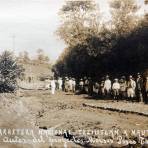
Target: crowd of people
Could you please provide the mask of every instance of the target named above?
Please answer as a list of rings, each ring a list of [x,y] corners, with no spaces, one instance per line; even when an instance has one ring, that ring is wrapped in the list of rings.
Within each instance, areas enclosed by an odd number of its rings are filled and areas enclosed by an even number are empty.
[[[134,101],[148,103],[148,77],[142,77],[140,73],[137,73],[137,75],[135,78],[131,75],[128,77],[122,76],[120,79],[116,78],[112,80],[110,79],[109,75],[107,75],[101,79],[97,81],[95,81],[89,77],[88,78],[86,77],[78,79],[67,77],[62,78],[60,77],[56,79],[52,78],[50,80],[50,84],[49,82],[48,88],[50,88],[51,92],[51,94],[55,94],[55,91],[58,90],[67,92],[71,92],[75,94],[82,94],[95,95],[99,97],[97,98],[105,98],[103,99],[112,98],[117,101],[122,100],[128,100],[133,102]]]

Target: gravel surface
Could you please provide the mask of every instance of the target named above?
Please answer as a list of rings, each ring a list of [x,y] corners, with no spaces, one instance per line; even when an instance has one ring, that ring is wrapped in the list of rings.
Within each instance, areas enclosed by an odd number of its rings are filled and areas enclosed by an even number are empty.
[[[71,141],[66,145],[63,143],[54,143],[52,146],[50,142],[41,143],[19,144],[7,144],[1,142],[0,147],[5,148],[5,147],[16,148],[39,148],[60,147],[58,148],[66,147],[70,148],[89,147],[120,147],[124,145],[129,148],[129,145],[125,143],[120,144],[116,143],[116,141],[113,143],[109,143],[93,142],[89,140],[89,144],[87,139],[90,137],[94,140],[99,139],[113,139],[117,137],[117,135],[101,134],[96,135],[92,132],[90,135],[86,134],[86,131],[104,131],[119,130],[120,134],[125,130],[130,133],[126,134],[126,139],[131,139],[137,138],[137,135],[132,136],[130,130],[138,130],[143,131],[148,129],[148,118],[144,116],[128,113],[114,112],[106,110],[99,109],[88,107],[86,107],[82,104],[94,104],[109,105],[113,105],[113,107],[130,108],[140,109],[146,111],[147,106],[143,104],[134,104],[123,102],[115,102],[104,100],[97,100],[91,99],[86,95],[74,95],[70,93],[58,92],[52,96],[48,90],[20,90],[17,96],[13,95],[9,95],[4,97],[0,104],[0,122],[1,128],[32,128],[35,132],[41,129],[44,131],[48,131],[48,129],[63,130],[69,130],[71,135]],[[63,134],[59,135],[56,134],[51,137],[57,139],[66,139]],[[148,137],[147,133],[143,135],[145,139]],[[84,132],[80,134],[80,130]],[[74,138],[77,139],[79,140],[74,140]]]

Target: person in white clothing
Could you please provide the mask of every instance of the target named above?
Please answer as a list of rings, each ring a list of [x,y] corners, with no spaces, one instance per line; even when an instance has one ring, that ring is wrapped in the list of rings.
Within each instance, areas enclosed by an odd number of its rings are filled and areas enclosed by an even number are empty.
[[[104,91],[105,95],[109,96],[111,91],[111,80],[110,80],[108,75],[107,74],[106,79],[104,83]]]
[[[62,90],[62,87],[63,83],[62,78],[59,78],[58,81],[58,89],[61,90]]]
[[[76,81],[74,77],[72,80],[72,92],[75,93],[76,89]]]
[[[112,87],[114,99],[117,99],[117,102],[119,97],[120,84],[119,85],[118,79],[115,79],[113,84]]]
[[[84,89],[84,83],[83,79],[80,79],[79,86],[80,93],[83,93]]]
[[[69,91],[69,81],[68,77],[65,77],[64,87],[64,91],[67,92]]]
[[[133,102],[133,98],[135,97],[135,94],[136,82],[134,81],[132,76],[129,76],[129,81],[127,83],[127,96],[129,100],[130,98]]]
[[[54,78],[52,78],[50,82],[51,90],[51,94],[55,94],[55,90],[56,86]]]
[[[72,91],[72,84],[73,82],[71,78],[69,78],[69,83],[68,81],[69,85],[69,91]]]

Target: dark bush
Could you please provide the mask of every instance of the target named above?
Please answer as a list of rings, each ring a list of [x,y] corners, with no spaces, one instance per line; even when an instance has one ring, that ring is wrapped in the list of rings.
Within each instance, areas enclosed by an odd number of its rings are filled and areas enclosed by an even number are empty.
[[[14,58],[12,53],[8,51],[4,51],[0,56],[0,92],[13,92],[18,88],[17,84],[17,80],[20,78],[21,74],[23,71],[23,70],[22,66],[17,64],[16,59]]]

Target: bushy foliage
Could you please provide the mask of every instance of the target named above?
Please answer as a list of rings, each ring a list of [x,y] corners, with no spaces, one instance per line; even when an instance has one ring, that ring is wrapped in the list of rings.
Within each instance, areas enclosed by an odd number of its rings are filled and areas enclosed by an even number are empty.
[[[23,71],[23,68],[16,63],[16,61],[11,52],[8,51],[4,51],[0,56],[0,92],[14,92],[17,88],[17,80],[21,75]]]
[[[134,0],[128,1],[130,0],[119,1],[121,0],[112,0],[111,7],[112,21],[107,23],[108,24],[103,24],[99,18],[100,14],[97,12],[95,3],[89,3],[89,8],[88,6],[84,14],[83,11],[80,11],[82,7],[80,3],[71,8],[74,2],[70,5],[71,1],[67,4],[67,8],[64,4],[63,10],[62,8],[63,23],[58,31],[58,35],[67,43],[67,47],[56,63],[53,68],[57,75],[69,75],[77,77],[91,76],[94,77],[103,75],[107,73],[115,75],[126,74],[130,74],[134,72],[143,71],[148,67],[148,52],[147,48],[148,38],[148,24],[147,17],[141,19],[136,15],[139,8]],[[98,14],[94,17],[89,17],[93,14]],[[83,5],[88,5],[84,0]],[[75,11],[77,15],[73,15]],[[64,18],[66,14],[67,18]],[[84,24],[87,22],[87,25]],[[74,7],[75,9],[73,13]]]

